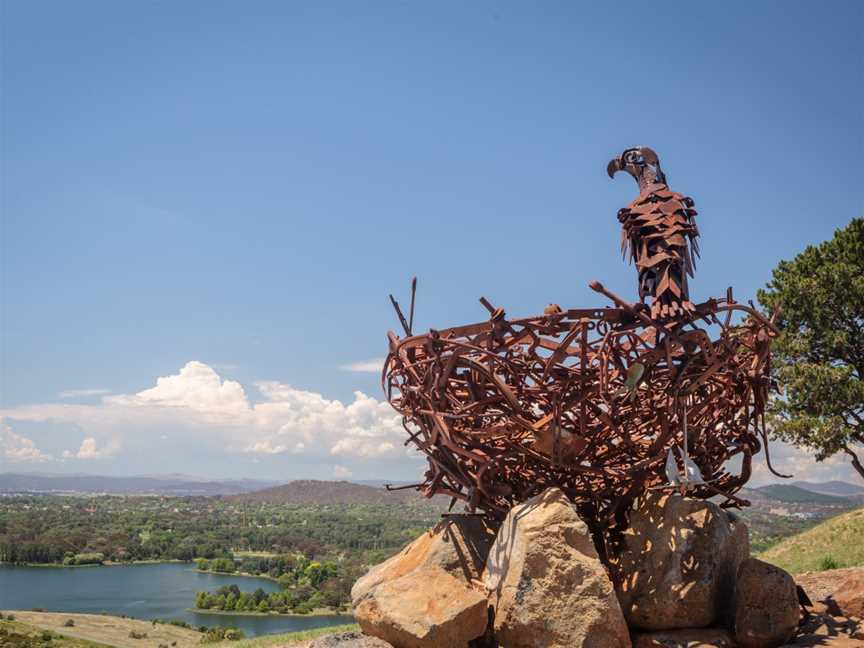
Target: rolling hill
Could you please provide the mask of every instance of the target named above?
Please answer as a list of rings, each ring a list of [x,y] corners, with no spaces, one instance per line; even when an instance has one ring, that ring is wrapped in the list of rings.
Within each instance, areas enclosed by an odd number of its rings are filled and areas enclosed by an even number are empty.
[[[761,495],[775,501],[787,503],[838,505],[848,507],[850,503],[847,497],[816,492],[809,490],[790,484],[772,484],[753,489]]]
[[[808,530],[784,540],[758,556],[762,560],[775,564],[793,573],[820,569],[820,563],[827,558],[833,559],[839,567],[864,566],[864,508],[851,511],[829,519]]]
[[[381,487],[377,487],[345,481],[297,480],[278,486],[247,493],[230,496],[225,499],[240,502],[263,502],[277,504],[318,505],[344,505],[348,504],[387,505],[399,504],[406,505],[429,506],[436,508],[444,508],[450,502],[445,498],[427,499],[412,489],[390,492]]]
[[[79,474],[68,475],[40,473],[10,473],[0,473],[0,492],[78,493],[133,494],[151,494],[177,496],[209,496],[234,494],[257,490],[273,484],[267,481],[246,479],[238,480],[215,480],[197,479],[179,475],[153,476],[130,476],[126,477]]]
[[[798,487],[812,492],[847,497],[857,496],[858,497],[864,497],[864,486],[836,480],[825,482],[818,482],[796,481],[790,482],[790,485]]]

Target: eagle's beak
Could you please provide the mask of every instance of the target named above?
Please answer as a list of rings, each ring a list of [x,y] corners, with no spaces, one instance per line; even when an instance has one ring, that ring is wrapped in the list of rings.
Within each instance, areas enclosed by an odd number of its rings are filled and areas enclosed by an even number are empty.
[[[612,178],[614,177],[615,173],[623,169],[623,162],[620,157],[611,159],[607,166],[607,172],[609,177]]]

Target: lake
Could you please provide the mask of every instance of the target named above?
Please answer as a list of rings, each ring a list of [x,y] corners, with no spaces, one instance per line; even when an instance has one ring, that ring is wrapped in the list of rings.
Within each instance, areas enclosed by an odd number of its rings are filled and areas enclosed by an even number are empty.
[[[202,614],[190,611],[196,591],[216,589],[235,582],[243,591],[253,591],[259,587],[268,592],[279,591],[278,584],[267,579],[196,572],[193,564],[166,563],[121,566],[81,567],[25,567],[0,565],[0,610],[40,608],[53,611],[123,615],[143,619],[179,619],[196,626],[236,626],[250,636],[308,629],[354,622],[349,615],[308,616],[253,616],[226,614]]]

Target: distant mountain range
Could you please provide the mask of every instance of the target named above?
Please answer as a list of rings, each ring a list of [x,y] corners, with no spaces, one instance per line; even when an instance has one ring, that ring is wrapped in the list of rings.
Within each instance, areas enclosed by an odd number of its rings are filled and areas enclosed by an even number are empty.
[[[41,473],[11,473],[0,473],[0,492],[147,494],[179,496],[227,496],[239,501],[305,504],[359,504],[430,503],[413,489],[389,492],[382,487],[386,482],[380,480],[348,481],[299,480],[281,484],[276,481],[247,479],[233,480],[211,480],[182,475],[144,475],[124,477],[78,474],[68,475]],[[817,482],[793,481],[746,489],[742,494],[755,503],[772,501],[790,504],[834,505],[849,507],[857,503],[864,503],[864,486],[841,481]],[[447,498],[439,497],[432,502],[435,507],[450,502]],[[401,486],[406,482],[392,481],[392,485]]]
[[[183,496],[195,495],[200,496],[231,495],[264,489],[279,483],[272,481],[246,479],[236,480],[204,480],[183,475],[117,477],[79,474],[71,475],[36,473],[0,473],[0,492],[83,493],[129,494],[149,494]]]
[[[757,495],[773,501],[792,504],[834,505],[838,506],[851,507],[856,496],[842,496],[828,494],[807,489],[790,483],[791,484],[772,484],[753,489],[745,489],[744,495],[749,499]]]
[[[858,485],[835,480],[826,482],[818,483],[802,481],[794,481],[789,484],[812,492],[843,496],[864,496],[864,485]]]

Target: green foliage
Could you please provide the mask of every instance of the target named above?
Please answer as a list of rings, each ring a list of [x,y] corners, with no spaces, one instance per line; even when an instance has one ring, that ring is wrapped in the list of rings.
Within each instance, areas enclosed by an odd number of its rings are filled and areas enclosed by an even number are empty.
[[[131,629],[128,635],[130,639],[144,639],[148,637],[148,633],[144,632],[139,632]]]
[[[200,641],[201,644],[225,641],[238,641],[244,639],[245,636],[241,629],[234,627],[227,628],[223,627],[214,627],[206,630]]]
[[[233,559],[223,558],[211,560],[208,567],[210,571],[224,573],[234,573],[236,570],[236,565]]]
[[[310,561],[289,555],[250,559],[243,562],[241,571],[246,573],[265,574],[276,579],[283,588],[280,592],[266,593],[261,587],[252,592],[242,592],[236,584],[223,586],[212,592],[198,592],[195,597],[195,607],[199,609],[211,609],[223,611],[306,614],[320,608],[329,608],[335,611],[342,610],[350,601],[350,590],[353,583],[365,568],[363,564],[343,558],[339,561]]]
[[[438,510],[401,505],[397,502],[389,506],[365,504],[338,505],[290,505],[261,502],[247,503],[207,497],[46,496],[30,495],[0,500],[0,561],[14,563],[80,564],[83,559],[117,562],[148,560],[200,560],[197,567],[211,571],[242,572],[277,577],[290,572],[290,587],[305,577],[315,587],[330,577],[315,566],[304,572],[314,562],[346,560],[354,564],[373,564],[385,559],[437,521]],[[235,564],[233,552],[261,552]]]
[[[775,437],[814,451],[819,462],[841,451],[849,456],[855,468],[864,479],[864,469],[858,448],[864,443],[864,219],[857,218],[828,241],[808,247],[791,261],[782,261],[773,272],[772,279],[758,295],[760,303],[772,313],[779,313],[778,322],[782,332],[774,344],[775,372],[786,395],[773,401],[769,412]]]
[[[819,567],[821,571],[833,570],[838,568],[839,566],[836,560],[830,555],[826,555],[820,560]]]
[[[104,554],[100,552],[91,552],[89,553],[67,554],[63,560],[63,564],[68,566],[83,565],[96,565],[104,563],[105,558]]]

